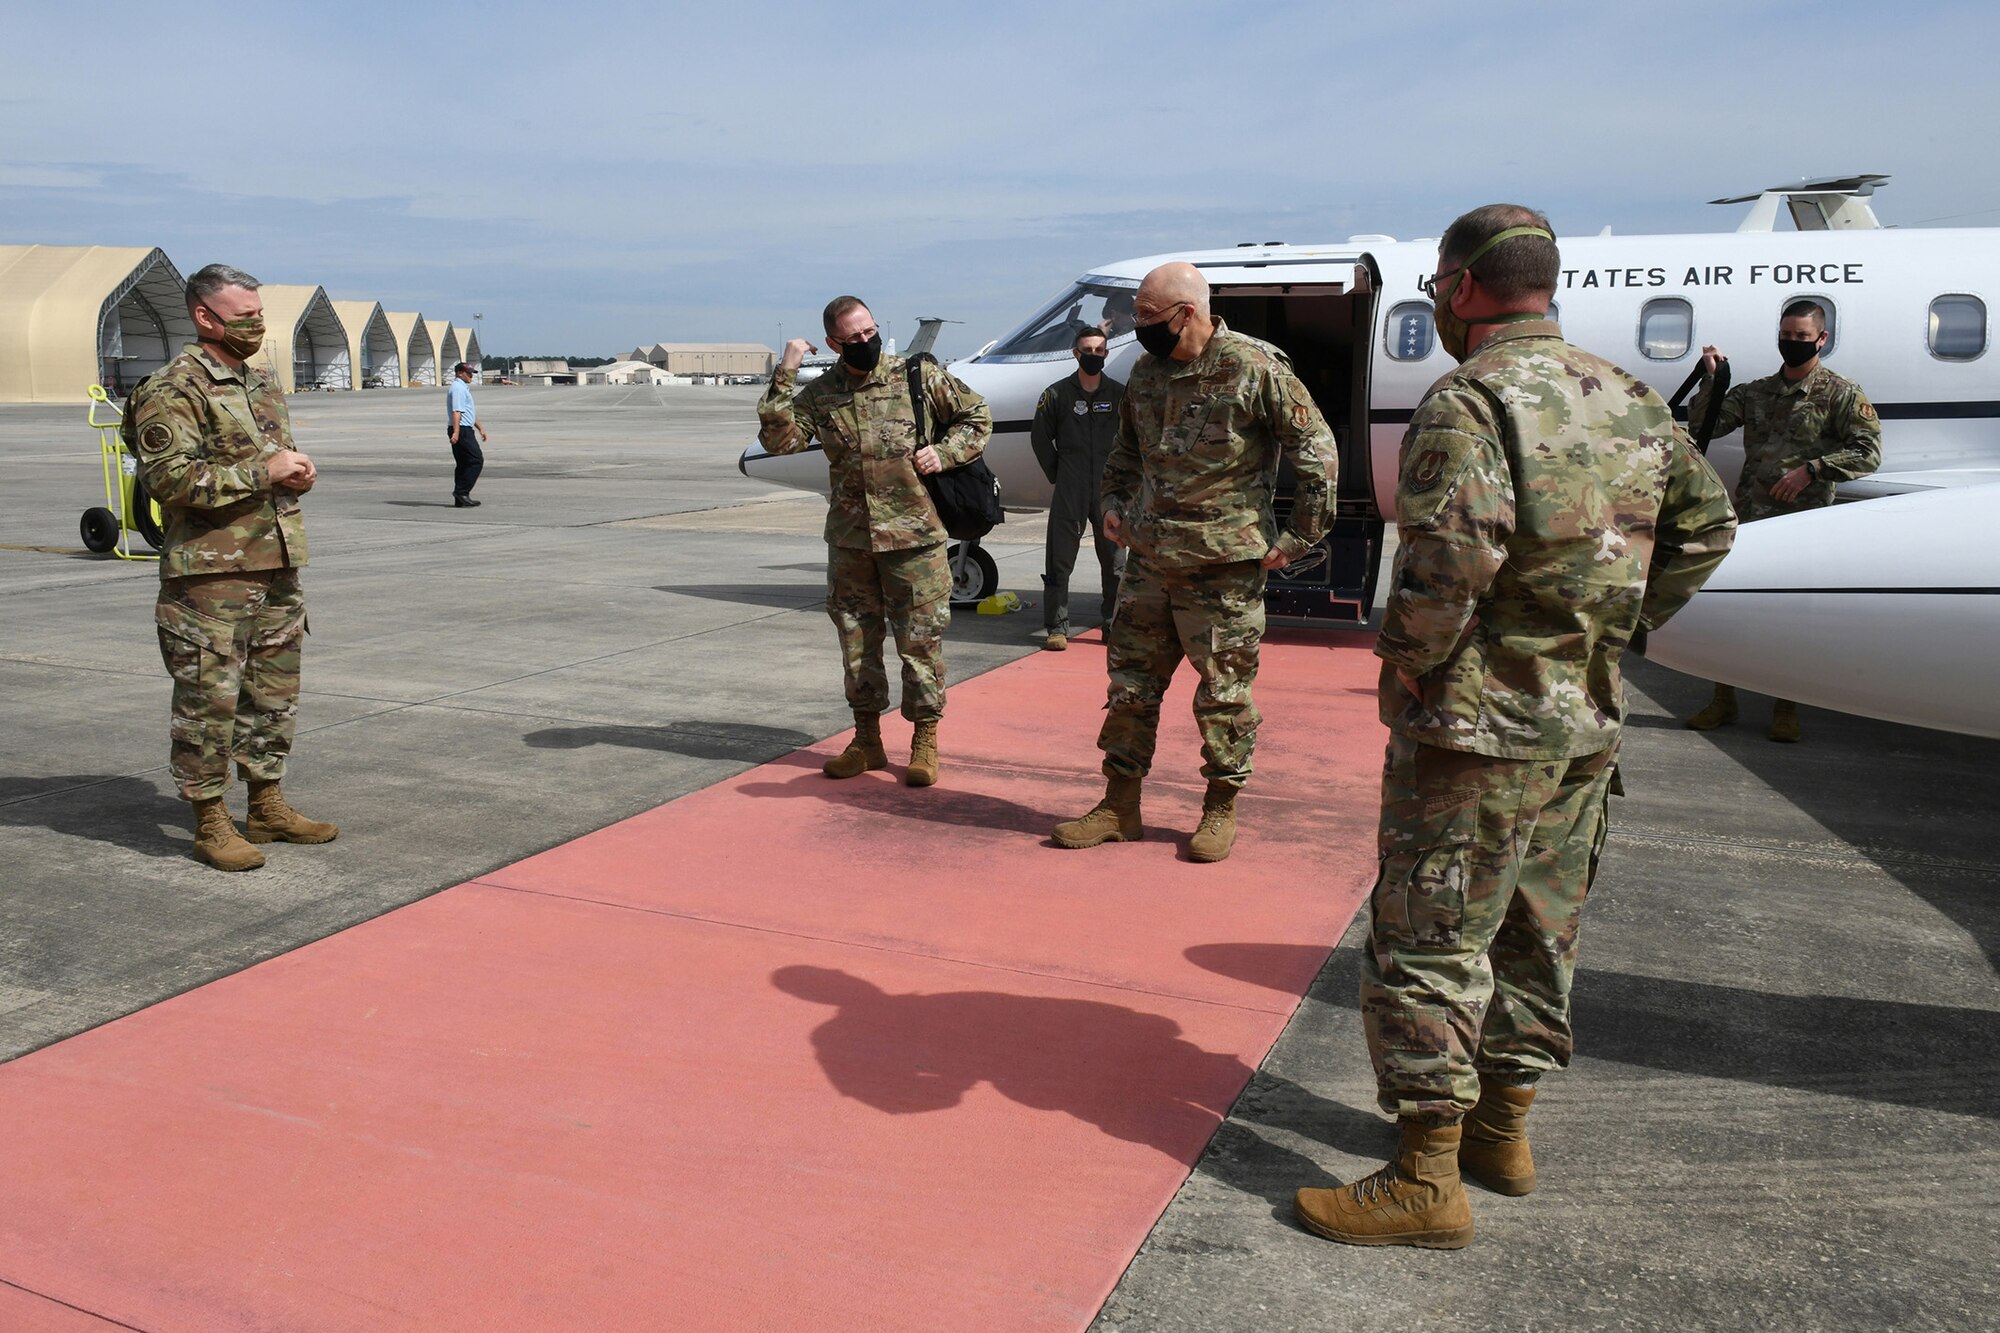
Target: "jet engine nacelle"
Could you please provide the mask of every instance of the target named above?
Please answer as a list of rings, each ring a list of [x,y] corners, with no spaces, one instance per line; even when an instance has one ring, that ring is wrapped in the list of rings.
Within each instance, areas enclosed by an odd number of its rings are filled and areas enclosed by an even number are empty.
[[[1930,728],[2000,739],[2000,547],[1991,528],[2000,512],[2000,483],[1884,498],[1758,521],[1740,528],[1733,548],[1709,583],[1671,622],[1649,638],[1647,658],[1684,672],[1807,704]]]

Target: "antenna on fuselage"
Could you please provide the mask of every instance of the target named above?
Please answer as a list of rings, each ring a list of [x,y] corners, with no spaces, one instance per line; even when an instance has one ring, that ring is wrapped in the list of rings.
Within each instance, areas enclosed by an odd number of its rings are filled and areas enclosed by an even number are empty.
[[[1740,232],[1774,232],[1780,205],[1788,207],[1795,226],[1802,231],[1878,229],[1883,227],[1868,201],[1877,187],[1891,179],[1887,175],[1868,174],[1834,178],[1811,179],[1764,189],[1757,194],[1713,200],[1714,205],[1752,204],[1751,210],[1736,230]]]

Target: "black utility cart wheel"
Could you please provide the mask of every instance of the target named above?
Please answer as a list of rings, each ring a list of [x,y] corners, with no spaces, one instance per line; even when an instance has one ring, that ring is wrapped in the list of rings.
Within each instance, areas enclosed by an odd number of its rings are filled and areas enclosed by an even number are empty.
[[[80,522],[80,536],[85,548],[94,553],[104,553],[112,551],[119,540],[120,526],[116,516],[106,507],[93,507],[83,512]]]

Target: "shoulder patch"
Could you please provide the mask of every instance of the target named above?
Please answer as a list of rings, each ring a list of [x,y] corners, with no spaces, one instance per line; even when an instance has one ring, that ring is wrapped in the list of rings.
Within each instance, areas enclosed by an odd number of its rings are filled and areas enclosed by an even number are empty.
[[[1396,496],[1397,523],[1405,528],[1428,529],[1436,524],[1460,488],[1465,477],[1489,446],[1486,440],[1463,429],[1436,426],[1413,431],[1405,441]]]
[[[1404,468],[1403,485],[1410,492],[1420,494],[1435,488],[1443,479],[1446,466],[1451,457],[1446,450],[1436,447],[1426,447],[1414,451]]]
[[[140,432],[139,441],[142,451],[156,453],[164,449],[171,443],[172,433],[169,427],[162,423],[156,422],[147,426]]]
[[[1862,419],[1872,421],[1877,420],[1877,414],[1871,402],[1864,397],[1858,404],[1858,414]]]

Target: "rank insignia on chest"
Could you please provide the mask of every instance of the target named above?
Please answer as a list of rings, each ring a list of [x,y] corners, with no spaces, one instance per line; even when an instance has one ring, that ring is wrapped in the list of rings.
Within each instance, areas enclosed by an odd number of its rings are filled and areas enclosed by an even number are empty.
[[[1416,492],[1426,491],[1437,485],[1442,478],[1448,455],[1442,449],[1427,449],[1413,459],[1409,469],[1406,484],[1409,490]]]

